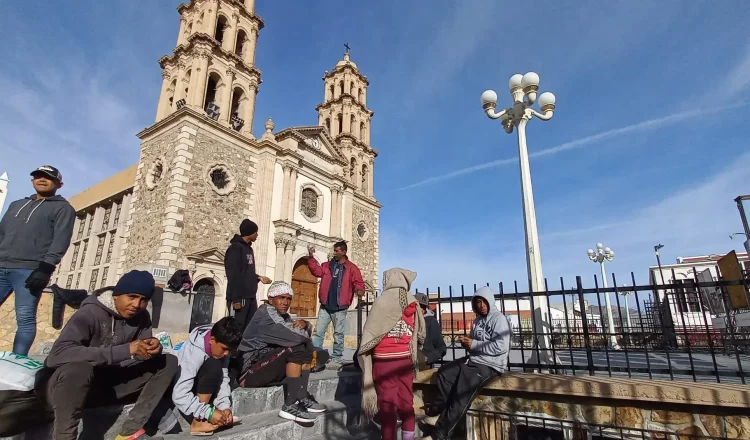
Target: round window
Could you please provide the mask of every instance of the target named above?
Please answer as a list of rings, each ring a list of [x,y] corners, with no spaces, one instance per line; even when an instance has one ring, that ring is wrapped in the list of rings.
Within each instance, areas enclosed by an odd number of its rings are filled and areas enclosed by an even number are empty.
[[[218,195],[228,195],[236,188],[236,180],[227,165],[221,164],[216,164],[208,168],[206,177],[209,185]]]

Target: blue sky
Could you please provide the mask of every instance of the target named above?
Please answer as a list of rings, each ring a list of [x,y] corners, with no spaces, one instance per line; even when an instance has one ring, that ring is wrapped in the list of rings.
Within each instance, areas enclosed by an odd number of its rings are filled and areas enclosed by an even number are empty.
[[[417,270],[419,288],[526,279],[516,139],[483,114],[478,96],[487,88],[497,89],[502,105],[510,102],[506,81],[513,74],[534,70],[541,76],[541,90],[556,93],[557,113],[550,122],[533,121],[527,130],[545,276],[571,285],[580,274],[589,286],[598,268],[587,259],[585,251],[599,240],[616,250],[616,259],[608,268],[622,276],[632,270],[645,285],[648,266],[654,264],[653,245],[663,243],[664,262],[683,256],[742,250],[741,240],[729,241],[729,233],[742,230],[733,197],[750,192],[748,177],[750,126],[746,121],[750,102],[750,3],[743,1],[538,1],[510,3],[493,0],[383,0],[378,2],[257,0],[257,13],[267,22],[259,40],[257,62],[264,79],[258,99],[254,132],[258,133],[270,115],[278,128],[316,123],[315,105],[323,99],[322,75],[342,57],[344,41],[352,46],[352,58],[369,78],[368,105],[375,111],[371,141],[380,154],[375,165],[375,194],[383,206],[381,224],[381,270],[396,265]],[[0,1],[0,25],[6,40],[0,47],[0,96],[0,169],[10,172],[12,200],[30,193],[27,172],[48,162],[64,170],[66,185],[62,194],[69,196],[138,161],[139,142],[134,134],[153,123],[161,80],[157,59],[173,50],[179,24],[175,0],[110,2],[78,0],[64,9],[40,0]]]

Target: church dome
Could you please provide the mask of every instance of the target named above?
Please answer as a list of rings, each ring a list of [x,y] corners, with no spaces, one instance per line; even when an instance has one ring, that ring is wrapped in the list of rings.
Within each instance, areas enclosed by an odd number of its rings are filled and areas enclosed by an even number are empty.
[[[348,65],[352,66],[355,70],[357,67],[356,63],[355,63],[350,60],[350,56],[349,53],[345,53],[344,58],[344,59],[338,62],[336,66],[336,68],[341,67]]]

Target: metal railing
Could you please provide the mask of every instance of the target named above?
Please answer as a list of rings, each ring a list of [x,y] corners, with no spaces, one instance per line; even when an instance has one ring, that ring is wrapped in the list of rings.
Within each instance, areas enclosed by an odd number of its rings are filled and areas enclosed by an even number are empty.
[[[747,297],[748,280],[700,282],[696,279],[669,284],[650,283],[638,285],[632,272],[626,288],[612,274],[611,287],[603,288],[595,276],[592,287],[584,288],[581,276],[572,287],[567,287],[561,278],[559,290],[552,290],[546,282],[544,292],[519,292],[518,283],[513,283],[509,290],[502,282],[492,288],[497,292],[496,304],[508,319],[512,333],[512,345],[509,361],[509,371],[546,371],[559,374],[580,374],[675,380],[746,383],[750,377],[750,309],[732,309],[728,294],[728,287],[742,286]],[[462,285],[457,289],[418,290],[414,293],[426,293],[441,325],[448,350],[443,363],[466,355],[458,340],[461,336],[468,335],[475,315],[471,307],[472,294],[479,286],[475,284],[469,288]],[[360,341],[362,327],[369,314],[371,303],[362,301],[358,305],[358,336]],[[613,328],[609,329],[604,297],[608,293],[612,301]],[[544,319],[536,333],[532,321],[538,303],[545,304],[546,310],[536,310]],[[625,309],[622,294],[627,289],[630,308]],[[545,363],[531,359],[552,359]]]

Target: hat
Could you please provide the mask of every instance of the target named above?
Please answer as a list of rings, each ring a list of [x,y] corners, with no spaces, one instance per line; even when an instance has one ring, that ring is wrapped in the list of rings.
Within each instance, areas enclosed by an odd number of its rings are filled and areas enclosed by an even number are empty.
[[[58,169],[52,166],[48,165],[42,165],[30,173],[31,177],[38,173],[44,174],[53,179],[61,183],[62,183],[62,175]]]
[[[116,285],[113,292],[113,296],[116,296],[124,294],[137,294],[142,295],[149,299],[153,296],[155,289],[155,281],[151,273],[144,271],[133,270],[122,276]]]
[[[428,307],[429,305],[429,300],[426,294],[421,293],[417,293],[413,295],[417,300],[420,306]]]
[[[240,235],[244,237],[249,236],[257,232],[258,232],[258,228],[257,224],[252,221],[248,219],[244,219],[241,223],[240,228]]]
[[[276,281],[271,284],[268,290],[267,294],[268,298],[272,298],[280,295],[287,294],[293,297],[294,293],[290,285],[284,282]]]

